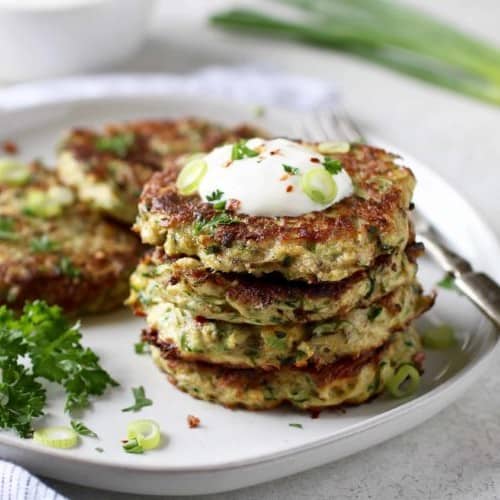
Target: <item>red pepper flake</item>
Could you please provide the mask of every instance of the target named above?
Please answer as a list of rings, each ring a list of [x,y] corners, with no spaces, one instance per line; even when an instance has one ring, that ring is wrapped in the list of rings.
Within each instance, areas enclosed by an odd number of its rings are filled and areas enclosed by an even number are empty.
[[[311,157],[310,160],[313,163],[320,163],[320,160],[319,159],[315,157]]]
[[[288,185],[286,188],[286,192],[289,193],[293,191],[293,187],[292,185]]]
[[[187,421],[189,428],[195,428],[199,427],[201,421],[200,420],[198,417],[192,415],[188,415],[187,417]]]
[[[272,151],[271,150],[270,155],[275,155],[280,154],[280,149],[277,149]]]
[[[196,316],[195,319],[198,323],[204,324],[204,323],[208,322],[207,318],[206,318],[202,316]]]
[[[10,140],[7,140],[3,142],[2,147],[3,151],[7,154],[12,155],[14,155],[18,153],[19,149],[16,143]]]
[[[321,411],[322,410],[317,409],[313,409],[309,411],[312,419],[316,419],[319,418]]]
[[[425,353],[422,351],[415,353],[412,359],[412,361],[416,364],[419,369],[421,369],[424,361],[425,361]]]

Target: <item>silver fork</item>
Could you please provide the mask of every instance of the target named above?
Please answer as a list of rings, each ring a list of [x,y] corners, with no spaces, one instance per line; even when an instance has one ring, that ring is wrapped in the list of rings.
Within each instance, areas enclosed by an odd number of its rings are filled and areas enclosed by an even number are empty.
[[[454,278],[454,283],[457,289],[467,297],[489,318],[500,332],[500,286],[490,277],[484,273],[474,271],[470,263],[465,259],[447,247],[438,231],[431,224],[418,210],[413,210],[412,215],[418,239],[423,242],[427,251],[444,271]],[[363,135],[360,129],[344,110],[333,112],[329,109],[306,115],[298,125],[297,130],[298,136],[310,141],[339,140],[349,142],[363,142]]]

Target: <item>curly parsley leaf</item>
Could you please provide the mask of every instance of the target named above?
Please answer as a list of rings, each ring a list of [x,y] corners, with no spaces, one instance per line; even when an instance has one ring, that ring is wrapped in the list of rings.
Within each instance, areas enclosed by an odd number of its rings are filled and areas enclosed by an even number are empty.
[[[66,412],[89,405],[89,396],[102,394],[106,388],[117,384],[99,365],[97,355],[80,344],[81,336],[78,325],[71,325],[57,306],[48,306],[43,300],[25,304],[21,317],[16,317],[13,312],[5,306],[0,307],[0,427],[14,429],[23,437],[28,437],[31,433],[33,418],[43,415],[46,398],[45,390],[38,379],[42,378],[61,385],[67,393]],[[26,364],[26,358],[32,363]]]
[[[325,157],[323,164],[324,167],[330,174],[335,175],[339,173],[340,173],[343,168],[341,161],[337,159],[333,159],[329,157]]]
[[[93,431],[83,424],[82,422],[74,420],[71,420],[70,424],[74,431],[79,435],[91,437],[98,438],[98,435]]]
[[[232,148],[231,155],[231,161],[243,159],[247,157],[254,157],[258,156],[258,152],[250,148],[246,144],[246,140],[243,139],[234,144]]]
[[[67,398],[65,406],[66,411],[70,412],[89,406],[90,396],[97,395],[102,395],[108,386],[118,386],[117,382],[99,365],[99,358],[91,349],[83,347],[80,342],[82,337],[79,324],[71,325],[58,306],[48,306],[44,301],[37,301],[26,305],[18,322],[18,326],[23,333],[28,345],[28,354],[31,360],[34,375],[62,385],[66,392]]]
[[[126,408],[122,409],[122,412],[126,412],[131,411],[136,412],[147,406],[151,406],[153,403],[153,401],[146,397],[144,388],[145,387],[141,386],[136,388],[132,388],[132,392],[134,397],[134,404]]]
[[[101,136],[96,139],[95,146],[98,151],[105,152],[109,152],[114,154],[120,157],[125,157],[134,143],[135,138],[133,133],[124,133],[111,136]]]

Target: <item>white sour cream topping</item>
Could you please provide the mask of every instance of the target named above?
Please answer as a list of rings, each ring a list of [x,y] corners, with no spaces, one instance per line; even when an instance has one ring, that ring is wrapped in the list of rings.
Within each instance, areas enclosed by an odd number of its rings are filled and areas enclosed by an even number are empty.
[[[322,210],[353,194],[353,185],[350,177],[344,169],[333,176],[337,186],[337,193],[334,199],[326,204],[315,203],[301,188],[301,176],[308,170],[322,166],[326,157],[309,148],[289,140],[280,138],[271,140],[253,138],[246,143],[247,147],[258,152],[258,156],[231,161],[232,145],[226,145],[215,149],[204,157],[208,169],[200,184],[198,190],[200,197],[209,203],[208,197],[218,190],[222,192],[221,200],[237,199],[240,203],[237,211],[245,214],[259,216],[298,216],[315,211]],[[284,164],[300,171],[296,176],[285,171]]]

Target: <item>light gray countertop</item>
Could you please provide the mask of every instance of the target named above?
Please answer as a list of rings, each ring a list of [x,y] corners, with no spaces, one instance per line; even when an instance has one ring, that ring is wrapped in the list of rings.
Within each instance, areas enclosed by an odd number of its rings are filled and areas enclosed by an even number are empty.
[[[204,20],[207,8],[214,9],[232,3],[224,0],[185,0],[174,8],[171,1],[163,0],[155,17],[151,38],[140,54],[119,70],[129,71],[187,71],[209,64],[267,63],[288,71],[316,76],[336,82],[347,107],[363,127],[431,165],[464,195],[500,236],[500,109],[458,96],[395,74],[365,62],[324,50],[221,33],[207,26]],[[336,498],[357,499],[500,499],[500,387],[499,354],[489,373],[455,404],[416,429],[376,447],[335,463],[271,483],[208,498],[247,500],[256,499]],[[500,4],[495,0],[442,0],[425,6],[477,34],[495,40],[500,46]],[[60,492],[73,499],[136,499],[140,497],[101,492],[48,480]]]

